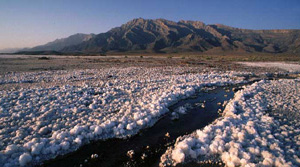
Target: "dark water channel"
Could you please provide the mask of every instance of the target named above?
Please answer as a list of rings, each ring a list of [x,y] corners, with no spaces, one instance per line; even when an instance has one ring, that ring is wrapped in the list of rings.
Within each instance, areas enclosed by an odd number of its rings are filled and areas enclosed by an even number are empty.
[[[160,160],[160,156],[166,151],[167,147],[173,145],[177,137],[188,134],[209,124],[219,117],[218,110],[223,108],[221,104],[225,101],[227,101],[233,97],[234,91],[232,90],[233,86],[227,87],[217,87],[210,90],[203,90],[197,93],[193,96],[187,99],[180,101],[169,108],[171,111],[158,121],[153,127],[142,130],[140,133],[128,139],[111,139],[104,141],[99,141],[91,143],[82,147],[76,151],[63,156],[59,156],[53,160],[46,161],[42,166],[55,167],[80,166],[102,167],[119,166],[128,166],[132,167],[139,166],[147,167],[158,166]],[[175,120],[171,113],[178,110],[182,105],[187,109],[186,114],[178,114],[179,118]],[[129,150],[134,150],[134,154],[132,158],[126,155]],[[98,154],[98,158],[91,159],[91,154]],[[204,103],[205,107],[201,104]]]

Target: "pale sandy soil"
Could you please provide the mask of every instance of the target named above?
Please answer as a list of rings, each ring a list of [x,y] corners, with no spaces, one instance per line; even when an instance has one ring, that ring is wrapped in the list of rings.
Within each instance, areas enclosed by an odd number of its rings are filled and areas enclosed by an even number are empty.
[[[285,65],[281,63],[275,62],[268,63],[264,62],[240,62],[236,63],[231,61],[217,60],[204,60],[199,57],[182,57],[174,56],[171,58],[167,56],[158,56],[156,55],[139,57],[141,56],[126,56],[122,55],[118,56],[67,56],[49,55],[45,56],[41,55],[0,55],[0,75],[3,74],[13,72],[29,72],[61,70],[86,69],[100,69],[114,67],[164,67],[169,66],[192,67],[196,67],[206,69],[212,69],[220,71],[249,71],[257,73],[268,72],[284,72],[297,69],[296,70],[300,71],[300,67],[299,64],[284,63]],[[49,59],[41,59],[41,57],[46,57]]]
[[[205,61],[195,58],[187,58],[173,57],[171,58],[159,56],[142,56],[144,57],[136,56],[43,56],[21,55],[0,55],[0,74],[4,74],[8,72],[32,72],[41,71],[62,70],[85,69],[100,69],[114,67],[155,67],[176,66],[208,68],[213,68],[224,71],[235,69],[242,69],[241,65],[221,62]],[[42,57],[46,57],[50,59],[40,59]]]

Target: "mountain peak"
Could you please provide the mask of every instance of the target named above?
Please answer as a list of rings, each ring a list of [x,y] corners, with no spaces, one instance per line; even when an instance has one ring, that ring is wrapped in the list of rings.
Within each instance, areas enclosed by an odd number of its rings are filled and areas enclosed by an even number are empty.
[[[137,18],[133,19],[129,21],[126,23],[125,24],[125,25],[129,25],[140,24],[144,23],[148,20],[147,19],[141,18]]]
[[[131,20],[119,27],[114,28],[107,32],[96,35],[90,34],[76,34],[64,39],[60,39],[42,46],[36,47],[33,49],[50,49],[65,52],[72,52],[95,53],[111,51],[112,52],[123,52],[127,51],[134,52],[188,52],[203,52],[214,49],[226,51],[228,50],[233,51],[237,50],[247,52],[266,52],[279,53],[283,52],[300,53],[300,30],[248,30],[235,28],[221,24],[207,25],[200,21],[182,20],[176,22],[160,18],[154,19],[134,18],[136,19]]]

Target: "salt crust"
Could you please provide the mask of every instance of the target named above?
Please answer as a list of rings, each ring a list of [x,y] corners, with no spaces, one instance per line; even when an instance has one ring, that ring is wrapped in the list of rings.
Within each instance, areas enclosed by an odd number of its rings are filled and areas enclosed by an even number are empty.
[[[192,134],[184,136],[178,138],[174,146],[169,148],[161,158],[160,166],[174,166],[180,163],[185,163],[191,161],[195,161],[202,163],[221,160],[227,167],[242,166],[248,167],[255,166],[300,166],[300,125],[299,121],[300,117],[300,98],[299,93],[300,87],[299,80],[281,80],[277,81],[261,81],[245,88],[236,93],[233,99],[227,104],[222,117],[211,124],[202,129],[197,130]]]
[[[113,68],[98,70],[84,70],[62,71],[39,72],[27,73],[12,73],[4,75],[0,77],[0,84],[39,83],[30,89],[26,89],[4,90],[0,91],[0,166],[30,166],[38,164],[47,159],[54,158],[59,155],[74,151],[83,145],[95,140],[113,138],[125,138],[136,134],[143,128],[151,126],[164,114],[168,111],[168,107],[178,101],[190,96],[197,90],[204,86],[221,86],[227,84],[234,84],[244,82],[242,77],[245,73],[225,72],[227,73],[209,72],[203,73],[196,68],[175,68],[171,67],[161,68]],[[47,87],[42,87],[43,83],[47,83]],[[60,86],[55,86],[60,82]]]

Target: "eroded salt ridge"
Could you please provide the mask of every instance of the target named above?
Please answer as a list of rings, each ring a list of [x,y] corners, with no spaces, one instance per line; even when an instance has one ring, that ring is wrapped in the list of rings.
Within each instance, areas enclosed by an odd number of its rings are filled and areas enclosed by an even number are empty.
[[[234,84],[244,82],[242,76],[246,73],[241,73],[229,72],[220,74],[215,72],[203,73],[196,72],[190,73],[198,69],[192,68],[171,68],[115,68],[99,70],[75,70],[71,72],[63,71],[42,72],[36,73],[22,73],[10,74],[1,77],[1,83],[21,83],[27,80],[38,82],[65,82],[61,86],[35,87],[31,89],[4,90],[0,91],[0,151],[0,166],[30,166],[41,162],[47,159],[76,150],[82,145],[94,140],[112,138],[123,138],[136,134],[140,129],[151,126],[165,113],[169,111],[167,107],[181,99],[191,96],[197,90],[204,86]],[[82,82],[78,85],[68,85],[73,79],[85,81],[89,76],[93,77],[89,83]]]
[[[160,166],[175,166],[176,164],[194,161],[201,163],[208,163],[214,161],[216,162],[220,160],[228,167],[241,166],[300,166],[300,125],[299,121],[300,115],[300,98],[299,94],[300,84],[299,80],[280,80],[278,81],[262,81],[254,84],[236,93],[234,99],[229,102],[224,110],[223,117],[201,130],[198,130],[191,134],[178,138],[174,146],[169,148],[161,158]]]

